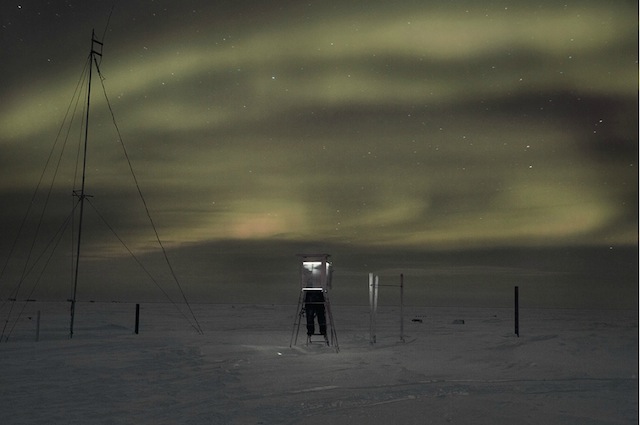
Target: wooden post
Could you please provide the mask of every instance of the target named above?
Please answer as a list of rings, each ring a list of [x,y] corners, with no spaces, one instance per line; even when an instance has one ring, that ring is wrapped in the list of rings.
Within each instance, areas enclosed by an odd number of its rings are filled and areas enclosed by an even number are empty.
[[[370,314],[370,342],[372,345],[375,341],[374,332],[374,322],[375,318],[374,303],[374,277],[373,273],[369,273],[369,292]]]
[[[376,317],[377,313],[378,295],[379,281],[379,277],[375,274],[374,281],[374,303],[373,308],[374,312],[373,329],[373,342],[375,343],[377,342],[376,331]]]
[[[41,312],[39,309],[37,312],[36,331],[36,342],[40,341],[39,340],[40,328],[40,324]]]
[[[404,306],[403,297],[403,274],[400,274],[400,339],[403,343],[404,341],[404,321],[403,304]]]
[[[139,320],[140,304],[136,304],[135,323],[135,334],[138,334],[139,332]]]
[[[515,333],[518,338],[519,336],[519,287],[515,285],[514,292],[514,319]]]

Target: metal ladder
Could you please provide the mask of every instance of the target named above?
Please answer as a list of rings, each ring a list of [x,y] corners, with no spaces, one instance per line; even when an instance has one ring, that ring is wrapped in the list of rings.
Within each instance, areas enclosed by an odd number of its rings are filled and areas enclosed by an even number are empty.
[[[303,322],[306,322],[306,308],[308,304],[321,304],[324,308],[327,333],[320,333],[316,332],[311,335],[307,335],[306,345],[313,344],[325,344],[328,346],[333,346],[337,353],[339,350],[339,346],[333,318],[329,296],[328,292],[323,291],[323,301],[306,302],[305,299],[309,288],[303,288],[300,292],[292,333],[290,343],[290,348],[297,344],[300,328]],[[313,336],[321,336],[323,339],[314,339]]]

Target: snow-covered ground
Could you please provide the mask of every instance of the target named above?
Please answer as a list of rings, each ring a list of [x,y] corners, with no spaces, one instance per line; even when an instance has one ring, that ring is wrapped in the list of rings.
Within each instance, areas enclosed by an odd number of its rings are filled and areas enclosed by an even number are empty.
[[[638,424],[638,311],[522,309],[520,313],[520,337],[515,337],[512,309],[405,307],[405,342],[400,342],[399,309],[381,306],[377,319],[376,344],[370,344],[368,307],[333,306],[340,351],[320,344],[306,345],[302,328],[297,346],[289,347],[296,306],[192,304],[192,308],[204,333],[196,333],[175,306],[168,304],[141,304],[139,335],[134,334],[135,304],[83,303],[78,305],[73,339],[68,340],[68,304],[28,303],[17,324],[9,323],[10,339],[0,344],[0,422],[4,424],[402,424]],[[37,311],[41,311],[39,341],[35,342]]]

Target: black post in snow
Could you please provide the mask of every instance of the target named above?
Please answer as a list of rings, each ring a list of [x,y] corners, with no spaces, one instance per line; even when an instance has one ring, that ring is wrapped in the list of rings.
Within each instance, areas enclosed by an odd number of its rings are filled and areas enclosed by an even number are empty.
[[[136,304],[135,323],[135,334],[138,334],[139,332],[139,320],[140,304]]]
[[[518,338],[519,336],[519,287],[515,285],[514,292],[514,317],[515,333]]]

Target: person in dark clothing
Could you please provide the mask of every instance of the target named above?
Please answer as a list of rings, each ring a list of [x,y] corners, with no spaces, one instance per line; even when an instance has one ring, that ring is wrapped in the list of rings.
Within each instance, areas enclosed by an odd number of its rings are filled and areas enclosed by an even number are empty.
[[[322,291],[306,291],[305,298],[305,313],[307,324],[307,335],[310,336],[315,333],[315,318],[317,317],[320,333],[321,334],[326,336],[326,320],[325,316],[324,295]]]

